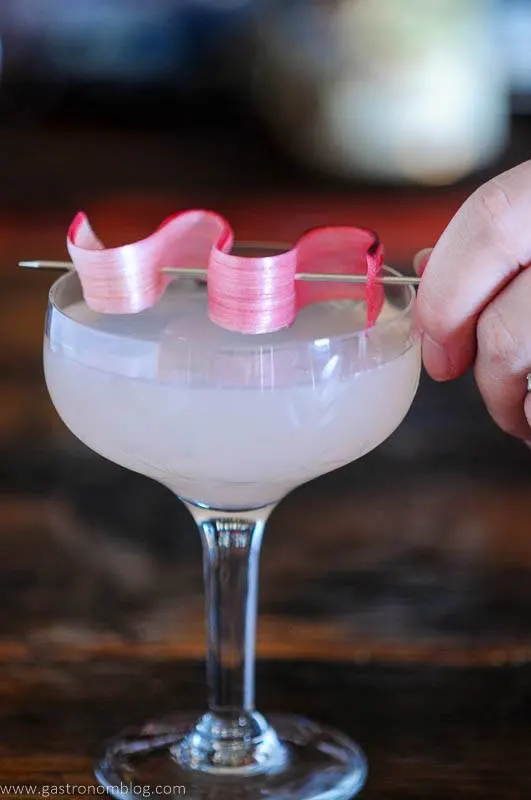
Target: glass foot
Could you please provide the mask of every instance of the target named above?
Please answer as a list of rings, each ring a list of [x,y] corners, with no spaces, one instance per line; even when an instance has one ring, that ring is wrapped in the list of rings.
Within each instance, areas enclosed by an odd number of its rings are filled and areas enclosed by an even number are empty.
[[[322,727],[303,718],[289,715],[271,715],[269,721],[278,738],[282,757],[272,760],[272,767],[258,774],[240,768],[203,771],[195,770],[179,762],[178,754],[183,742],[197,723],[198,716],[178,715],[148,724],[139,729],[128,730],[110,743],[104,757],[96,769],[96,777],[112,796],[123,800],[135,797],[183,797],[189,800],[350,800],[363,786],[367,772],[366,760],[360,749],[344,735],[332,729]]]

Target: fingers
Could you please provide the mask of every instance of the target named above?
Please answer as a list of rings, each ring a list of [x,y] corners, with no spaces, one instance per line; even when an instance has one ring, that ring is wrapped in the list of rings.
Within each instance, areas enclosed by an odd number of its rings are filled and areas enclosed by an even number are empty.
[[[527,392],[526,376],[531,370],[531,267],[517,276],[484,310],[478,319],[477,332],[478,351],[474,369],[476,381],[489,411],[495,422],[505,431],[525,440],[531,439],[531,400]]]
[[[417,299],[417,316],[420,327],[424,331],[423,356],[426,369],[436,380],[447,380],[463,374],[474,362],[476,351],[476,323],[482,311],[489,303],[531,258],[531,160],[484,185],[467,200],[453,219],[434,248],[425,267]]]
[[[528,392],[524,402],[524,410],[527,422],[531,427],[531,393]],[[527,436],[525,439],[526,444],[531,448],[531,442],[530,433],[529,430]]]

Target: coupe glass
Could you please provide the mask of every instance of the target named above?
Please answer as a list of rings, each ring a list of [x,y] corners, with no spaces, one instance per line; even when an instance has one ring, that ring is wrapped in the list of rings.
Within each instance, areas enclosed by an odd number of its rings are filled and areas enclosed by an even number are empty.
[[[416,392],[420,370],[420,344],[413,320],[414,291],[405,285],[386,285],[384,305],[376,326],[366,331],[364,301],[319,302],[304,309],[289,329],[258,336],[235,334],[212,324],[208,317],[205,283],[177,277],[154,308],[133,316],[97,315],[85,306],[77,274],[61,276],[50,291],[44,348],[45,375],[51,398],[63,421],[81,441],[109,460],[161,482],[186,504],[196,520],[203,544],[206,600],[208,711],[194,715],[177,713],[125,732],[109,744],[97,770],[97,777],[113,796],[185,795],[196,800],[343,800],[356,794],[366,778],[366,761],[359,747],[343,734],[300,717],[282,714],[265,717],[254,706],[255,633],[260,545],[266,521],[274,506],[294,487],[363,456],[387,438],[403,420]]]

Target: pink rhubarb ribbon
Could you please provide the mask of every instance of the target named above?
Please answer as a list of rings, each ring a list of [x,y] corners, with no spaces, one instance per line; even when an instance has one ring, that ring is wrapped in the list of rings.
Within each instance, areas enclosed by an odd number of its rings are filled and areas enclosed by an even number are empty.
[[[309,304],[328,300],[361,299],[366,301],[368,328],[376,322],[384,300],[383,286],[377,279],[383,265],[384,250],[376,234],[366,229],[347,226],[315,228],[303,234],[292,248],[280,254],[262,257],[244,257],[231,253],[234,235],[227,221],[216,213],[202,210],[190,210],[171,215],[149,236],[137,242],[113,248],[105,248],[93,231],[86,215],[80,212],[69,227],[66,246],[81,282],[86,303],[94,311],[107,314],[134,314],[153,306],[161,297],[174,276],[163,273],[164,267],[207,269],[208,312],[211,321],[227,329],[248,334],[272,332],[292,324],[298,312]],[[351,284],[339,282],[304,282],[294,278],[300,272],[353,275],[367,275],[367,284]]]

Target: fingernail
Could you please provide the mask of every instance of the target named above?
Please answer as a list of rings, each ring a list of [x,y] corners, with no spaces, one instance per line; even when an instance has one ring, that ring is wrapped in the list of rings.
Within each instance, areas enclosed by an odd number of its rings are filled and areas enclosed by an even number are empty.
[[[414,258],[413,262],[413,266],[415,271],[417,275],[421,276],[425,269],[429,260],[429,258],[434,248],[424,248],[417,253]]]
[[[426,334],[424,334],[422,340],[422,350],[423,360],[426,370],[434,380],[441,381],[447,380],[451,374],[451,366],[449,357],[445,349]]]

